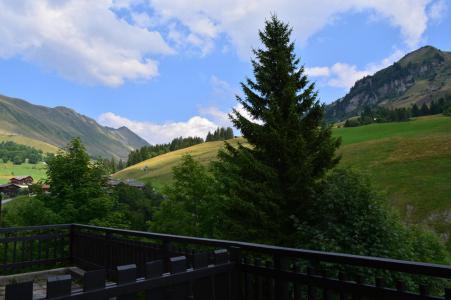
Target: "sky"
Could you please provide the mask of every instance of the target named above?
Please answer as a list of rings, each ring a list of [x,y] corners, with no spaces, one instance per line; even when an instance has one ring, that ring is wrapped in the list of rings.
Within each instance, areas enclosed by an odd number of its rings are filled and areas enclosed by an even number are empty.
[[[204,136],[217,127],[231,125],[227,115],[233,108],[243,110],[236,102],[235,95],[241,95],[240,82],[253,75],[251,66],[252,48],[259,48],[258,30],[263,28],[265,19],[274,14],[292,26],[296,51],[311,81],[315,81],[320,100],[329,103],[345,95],[355,81],[393,63],[407,53],[425,45],[431,45],[446,51],[451,51],[451,0],[94,0],[0,0],[0,94],[23,99],[33,103],[52,107],[59,106],[69,107],[96,120],[103,125],[117,128],[125,125],[152,144],[167,142],[178,136]]]

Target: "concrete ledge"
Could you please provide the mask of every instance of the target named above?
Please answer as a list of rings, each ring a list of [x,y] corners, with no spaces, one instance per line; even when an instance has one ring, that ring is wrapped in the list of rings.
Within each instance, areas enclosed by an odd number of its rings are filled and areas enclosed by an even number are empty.
[[[0,276],[0,286],[3,286],[12,282],[20,282],[33,280],[37,279],[41,279],[44,277],[55,275],[69,274],[73,270],[77,272],[78,272],[79,268],[75,267],[63,267],[61,268],[51,269],[39,271],[24,273],[14,274],[10,275]]]

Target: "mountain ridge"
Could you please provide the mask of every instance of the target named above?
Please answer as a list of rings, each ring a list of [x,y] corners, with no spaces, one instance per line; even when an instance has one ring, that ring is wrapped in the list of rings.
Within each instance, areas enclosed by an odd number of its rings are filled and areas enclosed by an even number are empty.
[[[451,95],[451,52],[443,51],[431,46],[425,46],[407,54],[398,61],[386,68],[380,70],[372,75],[367,76],[357,81],[345,96],[337,100],[326,106],[326,119],[333,122],[337,121],[341,121],[357,115],[367,106],[379,106],[391,108],[409,107],[415,103],[420,106],[424,103],[428,104],[434,100]]]
[[[100,157],[122,159],[126,159],[130,151],[149,144],[129,129],[124,126],[117,129],[100,125],[93,119],[81,114],[70,108],[62,106],[52,108],[40,105],[36,105],[21,99],[0,95],[0,130],[5,133],[15,134],[39,140],[58,147],[64,147],[73,137],[80,137],[85,145],[89,154],[94,157]]]

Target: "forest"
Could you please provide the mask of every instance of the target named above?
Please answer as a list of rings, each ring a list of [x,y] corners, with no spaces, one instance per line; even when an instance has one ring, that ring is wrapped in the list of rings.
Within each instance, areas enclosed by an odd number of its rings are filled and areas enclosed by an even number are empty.
[[[365,125],[373,123],[400,122],[407,121],[412,117],[416,117],[440,114],[451,116],[451,95],[448,96],[439,98],[441,99],[431,101],[430,105],[423,103],[420,107],[416,103],[409,108],[399,108],[391,109],[377,106],[373,107],[365,107],[358,118],[352,118],[345,121],[344,127],[353,127]]]
[[[44,160],[44,155],[42,151],[31,147],[15,143],[10,141],[0,142],[0,159],[4,162],[12,162],[17,165],[24,163],[27,161],[32,164],[35,164]]]
[[[180,149],[186,148],[198,144],[205,142],[202,138],[198,137],[180,137],[173,139],[170,143],[153,145],[141,147],[141,148],[130,152],[126,164],[127,167],[148,159],[162,154]]]

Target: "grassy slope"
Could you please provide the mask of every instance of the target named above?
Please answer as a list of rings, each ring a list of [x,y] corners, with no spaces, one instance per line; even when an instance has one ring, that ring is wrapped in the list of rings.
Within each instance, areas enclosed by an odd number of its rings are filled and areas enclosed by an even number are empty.
[[[411,122],[376,124],[353,128],[334,128],[334,136],[341,136],[343,142],[339,152],[342,156],[341,166],[353,168],[369,176],[374,186],[385,195],[409,222],[428,224],[444,233],[451,232],[451,118],[442,116],[432,116],[419,118]],[[198,145],[156,157],[121,171],[115,174],[115,178],[133,178],[152,183],[158,188],[171,181],[171,170],[179,161],[183,154],[190,153],[198,160],[206,164],[216,157],[217,152],[222,146],[223,142],[212,142]],[[237,143],[238,139],[233,139],[232,143]]]
[[[114,177],[123,179],[128,178],[133,178],[138,179],[144,182],[151,182],[155,187],[159,188],[170,182],[172,175],[172,168],[178,164],[182,156],[189,153],[198,161],[202,162],[205,165],[216,158],[218,150],[223,146],[224,142],[220,141],[215,142],[208,142],[164,154],[142,162],[138,164],[134,165],[115,174]],[[244,139],[239,138],[228,141],[235,146],[239,141],[244,142]]]
[[[35,181],[46,178],[46,168],[45,164],[41,163],[35,165],[26,163],[19,165],[15,165],[10,162],[6,163],[0,163],[0,184],[8,182],[11,177],[16,176],[20,176],[29,175],[33,177]]]
[[[32,147],[36,149],[41,150],[45,153],[55,153],[57,152],[59,148],[53,145],[38,140],[23,136],[19,135],[4,134],[0,133],[0,142],[7,141],[11,141],[20,144]]]
[[[409,222],[428,224],[443,233],[451,233],[451,117],[439,117],[423,117],[411,122],[378,124],[354,128],[342,128],[334,130],[334,134],[343,138],[343,145],[340,151],[342,155],[341,165],[356,169],[369,176],[374,186],[380,191],[386,194],[391,202]]]

